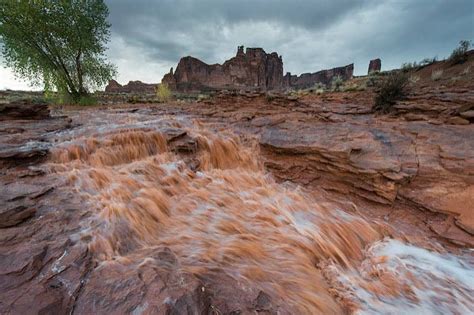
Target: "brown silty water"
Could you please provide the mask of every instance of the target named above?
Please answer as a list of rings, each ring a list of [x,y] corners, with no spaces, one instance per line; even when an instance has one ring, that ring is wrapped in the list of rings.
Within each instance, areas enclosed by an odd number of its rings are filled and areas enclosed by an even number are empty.
[[[91,115],[84,127],[69,134],[58,135],[59,143],[54,149],[48,167],[50,171],[66,177],[68,185],[84,199],[84,206],[95,209],[93,219],[84,222],[80,238],[88,245],[100,267],[116,264],[130,265],[137,262],[145,263],[154,258],[148,254],[157,248],[168,247],[176,254],[182,269],[202,278],[219,272],[243,284],[258,288],[276,300],[284,302],[289,313],[307,314],[348,312],[365,314],[378,313],[383,310],[387,313],[443,313],[466,314],[474,309],[474,273],[471,260],[440,251],[432,251],[391,238],[389,228],[380,223],[375,223],[319,200],[303,188],[289,183],[278,183],[264,169],[258,153],[258,143],[246,137],[245,141],[228,130],[217,130],[185,118],[163,117],[154,121],[138,114],[107,116],[97,113]],[[169,146],[169,129],[185,130],[192,144],[191,149],[175,150]],[[110,128],[105,128],[104,121],[108,122]]]

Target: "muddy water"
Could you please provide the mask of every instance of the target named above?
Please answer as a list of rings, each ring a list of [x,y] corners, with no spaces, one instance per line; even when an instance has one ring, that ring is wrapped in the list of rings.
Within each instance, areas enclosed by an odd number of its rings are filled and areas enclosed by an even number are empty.
[[[136,113],[98,113],[81,114],[82,126],[57,136],[57,143],[48,166],[50,172],[58,173],[67,178],[67,183],[84,199],[84,206],[95,210],[93,218],[84,222],[80,238],[87,243],[99,265],[124,264],[152,258],[145,254],[164,245],[176,254],[183,269],[198,276],[223,273],[242,283],[261,289],[274,299],[284,301],[292,312],[306,314],[350,312],[364,314],[393,313],[434,314],[465,314],[474,309],[474,261],[441,251],[431,251],[392,238],[386,227],[316,200],[303,187],[278,183],[262,168],[256,140],[244,142],[228,130],[217,130],[185,117],[159,117]],[[193,143],[195,151],[184,155],[170,148],[168,131],[173,128],[186,131]]]

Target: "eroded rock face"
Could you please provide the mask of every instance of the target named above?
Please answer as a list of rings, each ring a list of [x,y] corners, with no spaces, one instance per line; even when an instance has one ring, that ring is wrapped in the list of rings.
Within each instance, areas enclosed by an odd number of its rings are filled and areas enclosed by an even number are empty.
[[[70,127],[71,120],[64,116],[58,117],[51,117],[49,107],[45,102],[26,100],[21,100],[0,105],[0,167],[22,166],[35,164],[45,159],[48,153],[50,145],[49,141],[45,138],[44,134],[65,129]]]
[[[105,89],[105,92],[112,93],[143,93],[150,94],[155,93],[156,85],[158,84],[154,84],[144,83],[140,81],[130,81],[125,85],[121,85],[116,81],[111,79]]]
[[[221,89],[256,88],[267,90],[280,89],[282,84],[283,70],[283,65],[282,58],[276,53],[267,54],[262,48],[247,48],[244,53],[243,46],[240,46],[235,57],[228,60],[223,65],[217,64],[209,65],[196,58],[190,56],[182,58],[179,63],[174,74],[172,71],[163,78],[162,83],[166,83],[180,91],[197,91]]]
[[[377,58],[370,61],[368,70],[368,74],[370,74],[374,72],[380,72],[381,70],[381,59]]]
[[[49,111],[47,103],[39,100],[33,100],[23,99],[4,104],[0,104],[0,120],[19,119],[32,120],[36,120],[49,118],[50,111]]]
[[[330,84],[334,77],[338,76],[345,81],[351,79],[353,76],[354,65],[351,64],[346,66],[334,68],[332,69],[319,71],[314,73],[306,73],[299,75],[301,76],[293,75],[288,72],[283,79],[283,83],[284,87],[289,88],[301,89],[313,87],[315,85],[319,83],[326,85],[326,86]]]
[[[319,71],[314,73],[306,73],[299,76],[288,73],[283,77],[283,64],[282,57],[275,53],[267,54],[262,48],[247,48],[244,53],[243,46],[239,46],[236,56],[227,61],[223,65],[217,64],[209,65],[196,58],[190,56],[182,58],[179,63],[175,73],[172,70],[162,78],[162,83],[166,83],[170,87],[179,91],[198,91],[230,89],[228,90],[239,89],[279,90],[290,88],[301,89],[311,87],[318,83],[329,85],[335,76],[339,76],[343,81],[353,78],[353,64],[342,67]]]

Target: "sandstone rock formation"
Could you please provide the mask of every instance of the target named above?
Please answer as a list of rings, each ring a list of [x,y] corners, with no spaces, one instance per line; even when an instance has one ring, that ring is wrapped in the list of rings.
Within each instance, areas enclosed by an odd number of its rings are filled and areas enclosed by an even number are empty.
[[[223,65],[217,64],[209,65],[196,58],[189,56],[181,59],[175,72],[173,74],[173,68],[163,77],[162,82],[167,84],[170,88],[180,91],[189,91],[250,89],[273,90],[278,90],[292,88],[300,89],[314,86],[317,82],[327,85],[331,83],[333,77],[339,76],[344,80],[350,80],[353,76],[353,64],[313,73],[306,73],[299,76],[288,73],[283,77],[283,64],[282,57],[275,53],[268,54],[261,48],[247,48],[245,52],[243,46],[239,46],[237,52],[236,56],[226,61]]]
[[[190,56],[184,57],[180,60],[175,72],[171,71],[163,78],[162,82],[180,91],[193,91],[246,88],[257,88],[265,90],[279,89],[282,83],[283,69],[283,65],[282,58],[275,52],[268,54],[261,48],[247,48],[244,53],[244,46],[239,46],[236,56],[225,62],[222,65],[218,64],[209,65],[196,58]]]
[[[13,165],[29,165],[44,160],[48,153],[49,144],[42,135],[44,133],[57,131],[70,127],[70,120],[66,117],[51,117],[49,108],[47,104],[41,101],[26,99],[21,100],[16,100],[9,103],[0,104],[0,167],[7,167]]]
[[[140,81],[129,81],[128,84],[124,85],[123,86],[116,81],[111,79],[105,89],[105,92],[112,93],[147,93],[145,94],[151,93],[155,93],[155,89],[157,84],[154,84],[144,83]]]
[[[22,100],[17,100],[4,104],[0,104],[0,120],[18,119],[35,120],[49,118],[50,110],[49,112],[48,105],[43,101],[38,100],[20,99]]]
[[[378,58],[370,61],[368,70],[368,74],[370,74],[374,72],[380,72],[381,70],[381,60],[382,59]]]
[[[325,85],[329,85],[334,77],[338,76],[345,81],[351,79],[353,76],[354,64],[350,64],[348,65],[327,70],[324,70],[313,73],[304,73],[299,76],[293,75],[288,71],[283,80],[283,86],[286,88],[292,88],[301,89],[313,87],[315,84],[320,83]]]

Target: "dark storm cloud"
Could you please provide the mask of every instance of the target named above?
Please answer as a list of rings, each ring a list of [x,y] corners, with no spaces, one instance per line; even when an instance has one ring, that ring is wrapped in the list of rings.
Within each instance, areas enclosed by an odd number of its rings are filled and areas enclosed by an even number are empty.
[[[282,27],[300,27],[306,29],[314,29],[323,28],[335,23],[354,10],[361,9],[368,4],[375,5],[376,1],[372,0],[358,1],[327,1],[318,3],[311,0],[295,0],[291,1],[273,0],[253,1],[204,0],[194,1],[186,0],[140,1],[114,0],[108,2],[114,35],[122,37],[129,43],[143,48],[143,52],[151,58],[158,58],[163,61],[176,61],[183,54],[199,53],[201,58],[211,61],[218,53],[213,49],[219,41],[225,39],[225,29],[244,23],[251,24],[265,22],[278,25]],[[195,38],[199,38],[202,43],[198,46],[192,46],[185,41],[188,36]],[[275,37],[275,41],[281,40]],[[240,44],[235,42],[233,46]]]
[[[357,1],[289,0],[248,0],[238,1],[216,0],[173,0],[151,1],[108,0],[113,38],[120,39],[124,49],[134,50],[141,59],[156,63],[161,72],[176,64],[181,56],[193,55],[209,63],[221,62],[233,55],[237,45],[256,46],[283,54],[285,69],[296,73],[313,71],[354,62],[358,73],[364,73],[370,58],[381,57],[385,69],[399,66],[403,62],[435,56],[445,57],[460,39],[474,39],[474,2],[470,0],[423,0],[417,1],[405,0],[386,1],[366,0]],[[111,52],[111,59],[120,58],[120,51]]]
[[[137,79],[150,82],[159,82],[163,74],[176,65],[181,56],[192,55],[208,63],[220,63],[234,55],[238,45],[263,48],[268,52],[275,51],[283,56],[284,70],[295,73],[310,72],[354,62],[356,75],[366,73],[369,59],[381,57],[383,70],[398,67],[404,62],[418,60],[437,55],[441,58],[447,56],[462,38],[474,40],[474,0],[271,0],[106,0],[110,11],[109,18],[112,24],[112,39],[108,53],[111,61],[117,64],[120,82]]]

